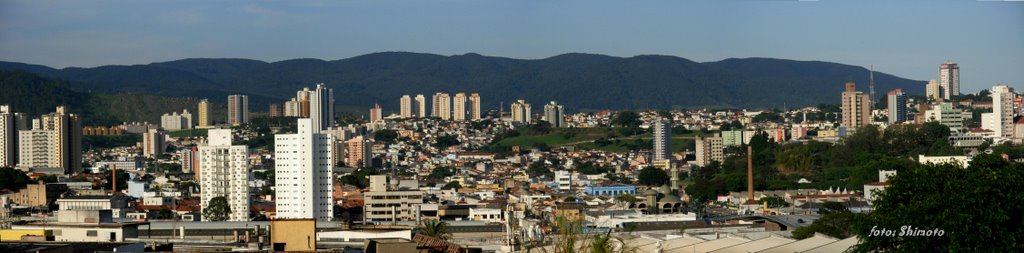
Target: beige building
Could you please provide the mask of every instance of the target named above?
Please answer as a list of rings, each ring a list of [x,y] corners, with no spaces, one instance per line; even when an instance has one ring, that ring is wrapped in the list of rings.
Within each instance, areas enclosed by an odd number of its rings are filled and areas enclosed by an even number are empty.
[[[209,128],[212,126],[210,110],[210,102],[206,99],[202,99],[198,104],[198,113],[197,111],[198,117],[197,128],[206,129],[204,128]]]
[[[943,101],[943,97],[942,90],[938,83],[934,80],[930,80],[926,85],[926,98],[927,98],[934,101]]]
[[[701,166],[707,166],[712,161],[718,161],[720,162],[724,160],[724,145],[721,137],[700,137],[695,140],[695,149],[696,165]]]
[[[150,129],[149,131],[143,134],[143,155],[147,157],[154,158],[164,153],[166,147],[166,136],[163,132],[156,129]]]
[[[307,251],[309,252],[316,251],[316,219],[272,219],[270,222],[270,244],[273,251],[283,252],[288,251],[296,252],[301,251]]]
[[[511,111],[512,121],[521,123],[528,124],[532,122],[531,113],[531,109],[530,104],[525,102],[525,100],[519,100],[511,105]]]
[[[390,185],[387,176],[381,175],[370,176],[370,186],[369,191],[363,193],[364,199],[364,222],[403,221],[416,221],[419,217],[421,205],[423,204],[423,192],[416,190],[411,190],[399,186],[398,180],[391,180]]]
[[[426,108],[426,100],[424,95],[420,94],[418,94],[415,98],[415,107],[413,111],[415,112],[417,117],[427,117]]]
[[[845,85],[845,91],[841,93],[842,99],[841,105],[842,113],[842,118],[841,125],[849,129],[856,129],[870,124],[871,120],[871,114],[870,110],[871,106],[871,102],[868,95],[856,90],[855,82],[847,82]]]
[[[403,95],[400,99],[400,107],[399,114],[401,118],[413,118],[412,97],[408,95]]]
[[[457,93],[454,97],[453,102],[453,106],[452,119],[458,121],[462,121],[466,120],[466,111],[467,97],[465,93]]]
[[[450,120],[452,117],[451,98],[448,93],[442,93],[438,92],[433,97],[433,109],[432,116],[440,118],[443,120]]]
[[[362,167],[369,167],[372,163],[372,141],[362,136],[359,136],[346,141],[347,151],[346,166],[357,168]]]
[[[48,206],[55,203],[57,199],[61,197],[61,195],[67,192],[68,188],[66,184],[56,183],[47,184],[40,181],[39,183],[25,185],[27,187],[16,192],[5,195],[9,198],[11,202],[17,205],[29,207],[33,207]]]
[[[469,114],[470,120],[477,120],[481,119],[482,112],[481,111],[481,99],[479,94],[477,93],[472,93],[469,98],[470,104],[470,116]]]
[[[231,124],[232,126],[236,126],[247,123],[249,119],[248,103],[248,99],[247,95],[230,95],[228,98],[228,124]]]

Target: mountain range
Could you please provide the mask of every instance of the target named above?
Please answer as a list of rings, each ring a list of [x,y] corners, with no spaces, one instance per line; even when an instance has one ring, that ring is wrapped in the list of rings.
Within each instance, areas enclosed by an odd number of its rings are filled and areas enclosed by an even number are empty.
[[[423,94],[428,97],[437,92],[477,92],[483,99],[483,107],[496,109],[501,102],[506,106],[517,99],[523,99],[537,106],[553,100],[565,105],[569,111],[612,109],[628,109],[696,107],[733,108],[795,107],[838,103],[843,84],[849,81],[857,82],[859,90],[867,92],[870,71],[863,67],[817,61],[803,61],[763,58],[735,58],[703,63],[673,56],[647,55],[620,57],[593,54],[571,53],[540,59],[519,59],[485,56],[473,53],[449,56],[403,52],[385,52],[368,54],[340,60],[298,59],[270,62],[246,59],[188,59],[139,65],[116,65],[88,68],[70,67],[61,69],[15,62],[0,62],[0,70],[20,70],[68,81],[73,89],[85,92],[112,93],[139,93],[162,96],[207,98],[222,103],[228,94],[248,94],[252,111],[265,111],[268,103],[281,103],[293,96],[296,90],[322,83],[334,89],[339,108],[368,108],[377,102],[388,111],[396,111],[402,94]],[[876,99],[882,100],[886,91],[899,88],[912,95],[924,94],[925,81],[911,80],[875,71]]]

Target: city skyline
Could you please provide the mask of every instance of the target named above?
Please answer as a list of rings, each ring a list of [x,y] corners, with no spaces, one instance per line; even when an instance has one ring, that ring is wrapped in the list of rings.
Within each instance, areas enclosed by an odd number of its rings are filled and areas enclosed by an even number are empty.
[[[0,49],[6,60],[58,67],[143,64],[189,58],[246,58],[275,61],[299,58],[342,59],[375,52],[400,51],[453,55],[471,53],[523,59],[539,59],[572,52],[593,53],[624,57],[648,54],[672,55],[703,62],[734,58],[761,57],[800,60],[816,60],[863,66],[874,65],[877,70],[916,80],[938,79],[935,69],[949,59],[964,67],[961,91],[970,94],[999,83],[1019,88],[1024,82],[1024,74],[1016,70],[1024,63],[1024,32],[1013,25],[1024,23],[1024,2],[953,2],[937,5],[926,2],[761,2],[685,3],[666,2],[639,4],[612,3],[579,7],[573,12],[562,10],[566,3],[509,3],[487,2],[447,6],[403,1],[368,4],[360,2],[223,2],[210,4],[168,3],[163,4],[120,2],[78,4],[71,2],[47,3],[14,1],[4,3],[0,13]],[[409,11],[406,21],[385,18]],[[619,14],[637,18],[618,23],[614,17]],[[857,13],[871,13],[870,18],[858,18]],[[844,15],[852,18],[826,23]],[[336,29],[346,29],[346,34],[335,33]],[[38,16],[54,17],[39,21]],[[136,53],[123,55],[125,49]],[[49,33],[32,32],[42,29]]]

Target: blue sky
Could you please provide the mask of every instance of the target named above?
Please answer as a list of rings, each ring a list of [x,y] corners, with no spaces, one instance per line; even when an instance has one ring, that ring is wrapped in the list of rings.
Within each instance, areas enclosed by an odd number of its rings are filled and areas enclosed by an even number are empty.
[[[20,1],[2,0],[0,4],[0,60],[33,63],[55,67],[141,64],[185,58],[247,58],[270,61],[300,58],[340,59],[380,51],[409,51],[448,55],[472,52],[494,56],[535,59],[571,52],[595,53],[626,57],[642,54],[674,55],[702,62],[729,58],[760,57],[828,61],[863,66],[874,65],[876,70],[918,80],[936,79],[938,64],[950,59],[960,64],[963,92],[974,92],[1000,82],[1024,90],[1024,2],[924,1],[502,1]]]

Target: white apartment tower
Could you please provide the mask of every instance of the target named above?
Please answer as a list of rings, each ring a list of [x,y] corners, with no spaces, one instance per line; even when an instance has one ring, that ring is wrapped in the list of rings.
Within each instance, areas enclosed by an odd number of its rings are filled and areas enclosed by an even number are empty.
[[[334,112],[335,102],[333,94],[333,90],[322,83],[318,83],[313,91],[309,93],[310,97],[309,108],[309,114],[316,133],[319,133],[321,130],[329,128],[334,124]]]
[[[456,121],[462,121],[466,120],[466,114],[467,116],[466,109],[467,97],[465,93],[457,93],[454,97],[453,102],[453,106],[452,119]]]
[[[311,218],[321,221],[328,221],[333,217],[332,184],[332,152],[333,136],[326,134],[316,133],[310,119],[298,119],[298,133],[292,134],[275,134],[275,144],[276,209],[278,218],[291,219]]]
[[[957,64],[951,61],[948,61],[940,65],[939,72],[939,85],[942,91],[942,97],[947,100],[951,99],[951,97],[958,96],[960,95],[959,68]]]
[[[427,111],[425,96],[421,94],[418,94],[415,98],[415,106],[414,113],[415,111],[417,117],[422,117],[420,118],[427,117],[426,109]]]
[[[400,99],[400,113],[399,113],[401,118],[413,118],[412,97],[408,95],[403,95]]]
[[[451,107],[451,98],[448,93],[436,93],[433,97],[433,109],[432,116],[441,118],[443,120],[450,120],[452,112]]]
[[[205,209],[214,197],[225,197],[230,207],[228,221],[249,221],[250,196],[248,182],[252,179],[249,171],[248,160],[249,151],[245,145],[232,145],[232,133],[230,129],[210,129],[208,133],[207,143],[198,145],[199,165],[201,169],[200,185],[202,190],[201,203],[201,208]]]
[[[247,95],[230,95],[228,98],[228,123],[234,126],[236,126],[247,123],[249,118],[248,103],[248,99]]]
[[[511,111],[512,121],[527,124],[531,123],[531,111],[530,104],[525,102],[525,100],[519,100],[511,105]]]
[[[671,141],[671,124],[669,120],[659,117],[653,121],[653,148],[652,152],[653,154],[652,161],[665,160],[672,160],[671,149],[672,146]]]
[[[470,120],[477,120],[481,119],[481,99],[478,93],[472,93],[469,98],[470,104]]]
[[[544,107],[544,120],[550,123],[552,127],[558,128],[567,127],[565,123],[564,116],[564,106],[560,105],[555,101],[551,101],[546,105]]]
[[[1016,95],[1012,89],[1006,85],[997,85],[992,87],[991,92],[992,100],[993,118],[995,125],[992,129],[997,137],[1002,137],[1009,138],[1013,136],[1014,132],[1014,124],[1013,120],[1014,116],[1014,102]]]

